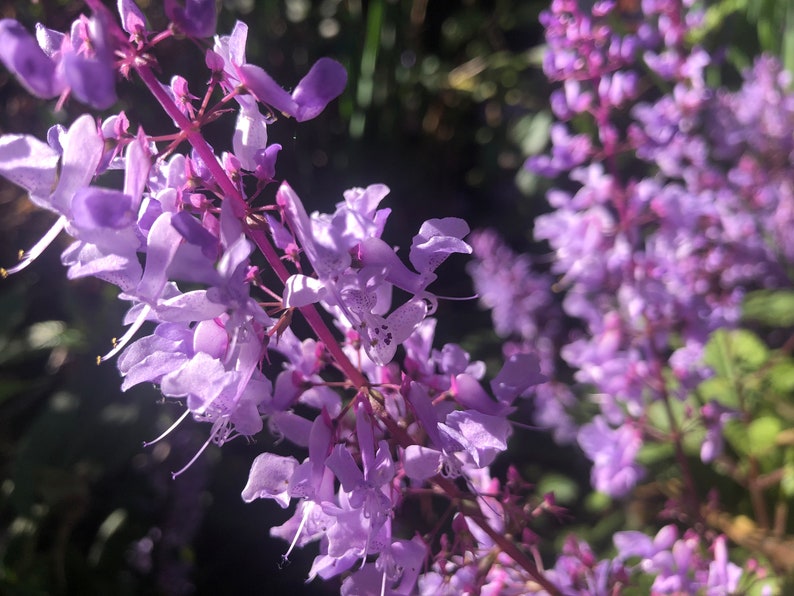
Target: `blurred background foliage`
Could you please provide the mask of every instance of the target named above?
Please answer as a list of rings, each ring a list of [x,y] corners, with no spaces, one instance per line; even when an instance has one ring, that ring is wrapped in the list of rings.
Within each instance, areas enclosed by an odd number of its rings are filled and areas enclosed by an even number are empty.
[[[63,594],[244,594],[266,589],[271,593],[335,593],[338,585],[303,584],[313,552],[293,554],[290,566],[277,567],[286,544],[268,537],[269,525],[282,523],[287,515],[272,503],[243,504],[240,495],[252,458],[273,442],[265,435],[257,446],[234,442],[219,450],[210,449],[184,474],[172,482],[169,474],[188,461],[206,439],[208,428],[186,423],[154,447],[142,448],[182,412],[175,406],[158,403],[159,393],[147,386],[122,394],[114,365],[95,366],[95,356],[108,350],[112,336],[120,334],[124,305],[115,300],[115,290],[95,280],[67,281],[58,256],[68,241],[64,238],[28,269],[0,284],[0,593],[14,595]],[[345,188],[383,182],[393,190],[386,204],[393,209],[385,237],[406,247],[421,222],[431,217],[459,216],[474,228],[493,226],[519,250],[530,249],[531,218],[543,208],[543,186],[520,168],[526,156],[545,150],[551,118],[548,108],[549,87],[539,67],[544,34],[537,20],[546,0],[224,0],[218,31],[227,35],[237,18],[249,24],[248,60],[265,68],[286,87],[294,85],[317,58],[328,55],[344,63],[350,75],[347,90],[320,118],[300,125],[283,119],[270,128],[270,141],[283,144],[276,175],[289,181],[311,210],[332,207]],[[788,2],[727,0],[711,3],[703,33],[721,39],[736,31],[750,33],[731,43],[737,66],[760,49],[772,49],[791,63],[791,35],[777,35],[794,18]],[[552,449],[546,433],[523,431],[513,443],[514,456],[541,491],[554,489],[564,505],[580,505],[587,484],[588,466],[575,450]],[[30,98],[5,70],[0,71],[0,132],[44,135],[51,124],[71,122],[82,110],[74,101],[53,115],[53,103]],[[53,222],[51,214],[36,211],[15,186],[0,182],[0,264],[14,263],[18,249],[31,246]],[[475,357],[497,362],[500,346],[475,302],[441,302],[438,342],[460,341]],[[64,31],[84,7],[76,0],[0,3],[0,15]],[[175,40],[158,48],[164,82],[177,73],[187,77],[192,93],[200,96],[206,76],[200,51]],[[119,85],[119,108],[152,135],[170,132],[170,123],[135,81]],[[467,296],[473,293],[459,258],[441,270],[437,290],[442,295]],[[218,151],[230,149],[233,114],[208,126],[207,134]],[[156,29],[165,23],[160,2],[137,0]],[[606,536],[615,520],[605,517]]]

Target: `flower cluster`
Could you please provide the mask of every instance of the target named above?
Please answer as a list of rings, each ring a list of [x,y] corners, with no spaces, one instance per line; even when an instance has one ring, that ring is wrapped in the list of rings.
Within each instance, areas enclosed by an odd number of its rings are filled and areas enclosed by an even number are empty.
[[[711,59],[701,48],[684,48],[685,35],[698,15],[676,2],[648,3],[645,23],[634,32],[616,33],[607,22],[615,3],[600,3],[585,15],[575,2],[554,2],[544,17],[550,49],[543,67],[551,80],[563,80],[565,89],[551,105],[560,121],[552,126],[552,155],[529,158],[526,168],[548,176],[567,172],[577,191],[551,190],[547,197],[554,211],[536,219],[534,237],[548,242],[555,256],[550,270],[560,277],[553,286],[564,293],[563,313],[582,321],[582,331],[565,338],[549,326],[548,293],[548,275],[532,271],[524,260],[493,240],[480,244],[471,272],[486,307],[493,308],[497,333],[516,335],[529,344],[558,346],[565,363],[575,371],[575,380],[598,391],[603,419],[614,426],[641,417],[649,403],[670,396],[682,398],[709,374],[700,362],[710,332],[737,324],[743,295],[751,288],[786,286],[785,264],[790,261],[789,242],[781,233],[791,225],[791,176],[783,162],[790,154],[790,136],[782,132],[791,121],[791,96],[785,91],[789,80],[772,58],[761,58],[746,75],[739,92],[715,91],[704,85],[704,71]],[[620,93],[607,92],[617,79],[639,81],[641,65],[673,87],[669,94],[639,98],[636,83]],[[600,143],[564,124],[575,114],[587,115],[598,125]],[[518,269],[522,280],[508,291],[493,290],[506,272]],[[586,452],[595,460],[598,451],[586,437],[580,439]],[[494,275],[490,263],[499,261],[509,264]],[[510,326],[503,325],[504,312],[513,313]],[[662,374],[666,366],[674,373],[671,379]],[[641,175],[625,176],[629,166]],[[601,487],[614,494],[625,491]]]
[[[59,97],[58,106],[71,98],[101,110],[115,103],[117,74],[144,85],[176,126],[175,134],[154,139],[122,112],[99,120],[86,113],[66,127],[52,127],[45,142],[26,134],[0,136],[0,174],[27,191],[33,203],[56,214],[54,227],[3,276],[23,271],[63,231],[74,239],[61,257],[71,279],[93,276],[119,287],[119,299],[128,303],[125,332],[100,362],[117,356],[124,390],[144,382],[158,385],[164,397],[185,409],[173,428],[187,418],[210,424],[208,440],[176,477],[210,445],[259,434],[266,427],[277,440],[286,439],[307,453],[302,460],[265,451],[254,460],[242,499],[271,498],[284,508],[296,501],[293,517],[271,532],[294,547],[317,541],[320,550],[308,578],[344,576],[342,593],[407,593],[463,578],[473,591],[508,574],[517,585],[535,584],[556,593],[532,559],[502,533],[525,520],[500,505],[498,480],[491,480],[487,468],[507,446],[515,401],[543,379],[536,355],[516,350],[490,382],[490,394],[483,385],[485,368],[455,343],[433,349],[437,296],[429,289],[441,264],[452,254],[470,254],[467,223],[454,217],[424,221],[411,243],[406,262],[381,237],[391,210],[380,206],[390,190],[382,184],[348,190],[333,213],[308,213],[295,190],[285,180],[275,184],[280,145],[268,144],[268,128],[280,117],[311,120],[345,90],[347,74],[339,62],[320,58],[289,93],[245,56],[247,28],[242,22],[208,46],[201,40],[215,33],[215,1],[166,2],[169,29],[152,32],[135,2],[118,1],[119,22],[100,2],[90,2],[91,17],[80,16],[67,35],[39,28],[35,37],[11,19],[0,23],[0,59],[28,90],[42,99]],[[417,530],[413,537],[395,533],[394,521],[404,500],[433,492],[449,498],[453,525],[470,533],[470,538],[433,553],[434,535]],[[163,84],[155,75],[157,44],[178,33],[204,48],[208,87],[196,96],[180,75]],[[217,153],[202,135],[202,126],[228,110],[234,100],[237,113],[231,152]],[[124,170],[122,189],[104,186],[104,172]],[[294,316],[303,316],[314,335],[302,338],[290,326]],[[485,569],[477,558],[492,552],[499,557]],[[510,506],[520,512],[529,494]],[[177,151],[185,140],[192,149],[187,155]]]
[[[590,10],[573,0],[554,0],[542,17],[548,47],[542,67],[549,80],[560,83],[550,102],[557,121],[550,128],[550,153],[530,157],[524,166],[534,174],[557,179],[560,187],[546,193],[552,212],[536,217],[533,237],[551,248],[550,273],[534,267],[527,256],[515,254],[490,232],[481,233],[470,270],[484,307],[492,309],[496,332],[540,353],[560,354],[562,363],[546,357],[544,371],[552,381],[571,375],[594,416],[576,430],[573,414],[584,410],[570,392],[536,391],[535,422],[552,429],[560,442],[573,436],[592,463],[591,485],[598,491],[619,499],[630,495],[646,472],[637,459],[646,442],[668,443],[674,447],[689,496],[675,500],[679,519],[701,520],[702,513],[681,439],[688,433],[701,438],[700,460],[708,465],[722,456],[725,425],[732,420],[752,420],[752,405],[730,403],[722,396],[706,400],[696,390],[712,373],[703,356],[715,330],[737,327],[744,297],[753,289],[790,287],[791,241],[786,232],[794,224],[791,167],[792,96],[789,77],[773,57],[761,57],[744,73],[740,90],[709,87],[706,72],[715,59],[690,39],[704,17],[692,2],[668,0],[641,3],[635,15],[615,2],[595,2]],[[656,575],[655,593],[731,593],[742,570],[726,562],[725,538],[708,534],[714,558],[710,564],[695,558],[699,547],[696,533],[661,545],[638,533],[615,536],[619,558],[596,565],[585,544],[572,544],[556,566],[558,584],[577,574],[566,566],[576,565],[582,578],[573,593],[605,593],[634,572]],[[561,296],[561,314],[552,305],[551,287]],[[621,563],[638,555],[643,561],[629,568]],[[569,316],[567,328],[556,323]]]
[[[748,488],[762,534],[770,530],[763,490],[776,483],[789,493],[793,450],[764,470],[766,452],[793,443],[771,414],[752,427],[761,400],[742,395],[730,400],[731,384],[704,385],[729,356],[709,354],[728,344],[724,330],[738,327],[744,297],[753,289],[790,287],[794,183],[788,166],[794,147],[794,100],[788,76],[771,57],[759,57],[736,91],[710,85],[707,70],[719,66],[691,33],[705,21],[694,1],[647,0],[630,9],[615,1],[553,0],[541,17],[548,39],[543,71],[554,84],[550,152],[528,158],[525,169],[560,183],[546,194],[551,210],[535,219],[534,238],[547,243],[551,256],[543,261],[515,253],[491,229],[470,234],[468,223],[452,216],[426,220],[403,251],[383,240],[390,213],[384,184],[348,189],[329,213],[306,211],[298,183],[280,180],[278,161],[284,147],[269,141],[268,129],[287,117],[300,123],[317,117],[346,90],[347,70],[332,58],[319,58],[289,92],[246,56],[247,26],[239,21],[229,35],[218,34],[215,0],[165,1],[166,29],[153,31],[135,1],[118,0],[116,15],[98,0],[87,0],[91,15],[79,17],[65,34],[38,26],[34,35],[13,19],[0,20],[0,60],[26,90],[39,98],[109,111],[128,85],[142,85],[173,124],[174,133],[155,137],[133,124],[134,114],[81,115],[65,126],[53,126],[44,141],[27,134],[0,135],[0,174],[26,191],[33,204],[55,214],[55,225],[2,276],[22,272],[64,231],[73,241],[60,257],[70,279],[93,277],[114,285],[127,308],[124,332],[99,362],[116,359],[124,389],[153,383],[182,414],[162,438],[187,419],[208,423],[207,439],[173,476],[180,476],[210,445],[263,435],[292,444],[292,456],[266,448],[252,463],[242,500],[271,499],[292,514],[269,533],[286,541],[284,560],[297,548],[314,542],[319,552],[308,572],[309,580],[339,578],[342,594],[608,594],[638,583],[654,593],[734,593],[761,574],[751,559],[743,568],[730,561],[728,539],[753,545],[718,504],[719,494],[700,500],[692,467],[715,469]],[[569,537],[553,562],[542,544],[540,525],[563,518],[552,493],[539,497],[513,466],[500,477],[490,467],[507,448],[523,398],[531,399],[535,424],[552,430],[558,443],[575,443],[592,463],[591,486],[614,499],[629,498],[660,456],[674,458],[684,482],[658,483],[666,501],[649,533],[631,530],[610,533],[611,553],[604,558],[583,537]],[[467,271],[505,344],[503,365],[495,375],[458,344],[435,345],[438,273],[452,255],[474,254]],[[160,43],[183,39],[201,52],[207,83],[201,90],[178,74],[166,82],[158,79]],[[216,151],[203,128],[228,112],[237,115],[227,151]],[[148,537],[138,541],[139,565],[145,568]],[[437,515],[405,516],[416,502]],[[753,442],[745,460],[725,452]],[[644,448],[654,442],[663,448],[643,459]]]
[[[614,559],[599,560],[586,543],[569,535],[554,569],[549,573],[566,594],[615,594],[631,584],[631,575],[640,573],[655,577],[649,591],[653,594],[704,594],[713,595],[737,593],[742,575],[742,569],[729,561],[725,536],[718,536],[713,541],[711,552],[704,552],[701,539],[693,530],[687,530],[681,538],[675,525],[666,525],[652,538],[644,533],[636,531],[626,531],[615,533],[613,540],[617,553]]]

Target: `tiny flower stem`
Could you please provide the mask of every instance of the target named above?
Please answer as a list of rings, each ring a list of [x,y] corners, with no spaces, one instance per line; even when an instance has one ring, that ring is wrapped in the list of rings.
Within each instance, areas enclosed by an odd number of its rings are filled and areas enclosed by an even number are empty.
[[[692,515],[696,518],[699,516],[699,510],[698,495],[690,466],[683,448],[682,439],[682,434],[678,426],[670,401],[670,397],[667,392],[663,392],[662,398],[670,427],[671,434],[671,438],[674,444],[676,460],[678,461],[686,487],[686,501]]]
[[[772,529],[773,535],[781,539],[785,534],[787,524],[789,515],[789,506],[784,496],[778,500],[775,506],[774,517],[774,524]]]
[[[532,576],[533,580],[551,595],[561,596],[562,594],[558,588],[548,580],[529,557],[508,537],[493,529],[479,509],[473,510],[467,508],[464,514],[475,522],[494,542],[503,552],[512,558],[515,562]],[[445,483],[450,481],[444,479]]]
[[[758,461],[756,457],[750,456],[749,461],[748,488],[754,513],[760,529],[766,530],[770,529],[771,525],[762,487],[758,481],[760,474]]]
[[[155,35],[145,46],[147,50],[153,48],[160,43],[166,39],[170,38],[174,36],[173,30],[170,28],[162,31]]]
[[[561,593],[543,574],[536,566],[533,561],[510,540],[492,528],[487,518],[482,512],[480,506],[474,502],[467,500],[452,480],[438,475],[432,480],[448,498],[466,505],[465,515],[477,523],[494,541],[498,546],[520,566],[541,586],[551,595],[560,595]],[[383,406],[373,399],[370,394],[370,403],[373,408],[373,412],[384,424],[390,433],[402,447],[406,447],[416,443],[405,430],[398,425],[388,414]]]

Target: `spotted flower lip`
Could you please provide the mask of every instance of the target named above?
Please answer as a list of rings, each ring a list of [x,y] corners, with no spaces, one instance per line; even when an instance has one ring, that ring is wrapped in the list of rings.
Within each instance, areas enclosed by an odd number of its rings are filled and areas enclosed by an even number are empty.
[[[389,191],[383,184],[347,192],[344,201],[337,204],[335,213],[327,216],[316,214],[308,215],[300,198],[287,183],[283,183],[277,192],[277,200],[294,235],[297,244],[301,246],[316,275],[295,274],[286,280],[283,300],[286,307],[301,307],[321,301],[340,309],[362,341],[366,354],[376,365],[383,366],[392,361],[399,345],[406,341],[421,322],[435,310],[436,297],[425,288],[437,278],[434,272],[452,253],[471,253],[471,247],[462,239],[469,231],[468,225],[459,218],[432,219],[423,223],[414,237],[408,258],[418,272],[411,271],[388,244],[380,238],[389,211],[376,208]],[[413,296],[391,311],[391,286],[407,291]]]

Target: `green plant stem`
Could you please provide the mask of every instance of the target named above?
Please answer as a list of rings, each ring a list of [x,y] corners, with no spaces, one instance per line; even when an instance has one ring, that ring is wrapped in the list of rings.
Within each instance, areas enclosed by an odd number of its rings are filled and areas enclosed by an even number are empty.
[[[763,489],[758,481],[760,477],[759,465],[756,457],[750,455],[749,460],[748,482],[747,484],[755,517],[760,528],[766,530],[770,529],[771,524],[763,493]]]
[[[694,482],[694,478],[687,458],[683,448],[682,439],[682,435],[677,423],[670,401],[670,395],[665,391],[662,398],[668,418],[675,451],[675,456],[680,468],[686,488],[686,494],[685,499],[691,514],[695,519],[700,518],[700,509],[697,490]]]

